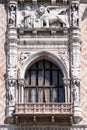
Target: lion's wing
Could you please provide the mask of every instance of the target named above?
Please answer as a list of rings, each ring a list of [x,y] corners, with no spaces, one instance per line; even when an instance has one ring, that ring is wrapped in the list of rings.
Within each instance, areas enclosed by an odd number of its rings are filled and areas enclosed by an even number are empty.
[[[53,13],[57,14],[60,14],[62,12],[67,10],[68,9],[64,7],[60,8],[60,6],[49,6],[48,5],[47,10],[49,10],[50,14],[55,14]]]

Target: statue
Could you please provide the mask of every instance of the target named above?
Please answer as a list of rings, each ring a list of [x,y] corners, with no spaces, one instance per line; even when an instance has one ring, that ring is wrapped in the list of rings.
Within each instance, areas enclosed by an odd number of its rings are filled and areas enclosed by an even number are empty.
[[[12,103],[16,102],[15,101],[15,91],[14,86],[10,87],[9,88],[9,101]]]
[[[42,6],[37,10],[39,15],[40,15],[40,18],[43,22],[43,26],[48,27],[52,24],[54,23],[58,23],[57,22],[61,24],[63,25],[61,26],[67,27],[65,26],[69,26],[68,23],[68,19],[66,9],[61,8],[63,9],[59,9],[59,8],[55,6],[51,6],[45,7],[46,6]]]
[[[79,84],[78,83],[74,83],[74,84],[73,88],[74,86],[73,91],[74,102],[79,103]]]
[[[71,16],[72,19],[71,24],[73,26],[78,26],[79,22],[79,18],[78,14],[79,16],[78,11],[78,6],[74,5],[72,5],[71,10],[72,11]]]
[[[22,21],[21,26],[28,27],[33,27],[34,23],[34,15],[33,15],[30,7],[28,6],[27,5],[25,12],[24,10],[22,14],[23,16],[24,17]]]
[[[9,24],[13,26],[17,25],[16,24],[16,14],[15,10],[16,12],[16,8],[13,4],[11,7],[10,5],[10,13]]]

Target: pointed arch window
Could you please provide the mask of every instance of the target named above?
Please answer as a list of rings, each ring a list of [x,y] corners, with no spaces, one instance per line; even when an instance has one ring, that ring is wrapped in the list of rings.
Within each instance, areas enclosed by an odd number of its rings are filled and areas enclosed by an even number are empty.
[[[25,79],[26,85],[24,91],[24,100],[25,102],[40,103],[46,103],[55,102],[53,103],[61,102],[65,102],[65,91],[63,83],[63,76],[62,72],[59,67],[54,64],[53,63],[49,61],[44,59],[44,60],[39,61],[32,65],[27,71],[25,75]]]

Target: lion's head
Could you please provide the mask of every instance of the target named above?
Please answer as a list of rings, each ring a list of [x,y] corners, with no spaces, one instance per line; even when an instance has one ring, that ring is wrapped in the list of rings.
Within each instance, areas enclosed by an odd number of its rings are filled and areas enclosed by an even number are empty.
[[[38,12],[41,16],[42,15],[45,13],[45,6],[41,5],[38,10]]]

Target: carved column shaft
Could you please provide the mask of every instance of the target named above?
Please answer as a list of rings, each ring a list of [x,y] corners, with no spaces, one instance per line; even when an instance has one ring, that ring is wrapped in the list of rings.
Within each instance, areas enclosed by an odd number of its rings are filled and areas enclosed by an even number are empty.
[[[69,103],[71,99],[70,90],[71,92],[70,85],[70,79],[65,79],[64,77],[63,81],[64,80],[65,94],[65,102],[68,103]]]
[[[20,103],[24,103],[24,85],[25,87],[24,79],[19,79],[18,82],[18,88],[19,86],[18,93],[19,97],[17,98],[19,98],[18,102]]]

